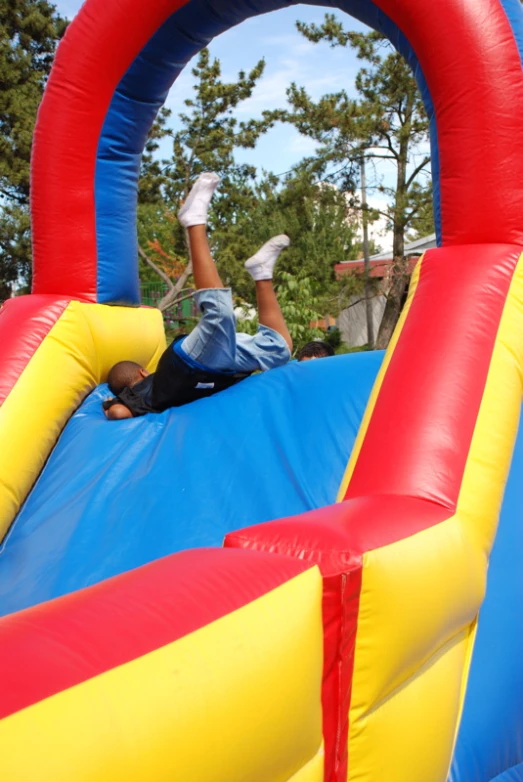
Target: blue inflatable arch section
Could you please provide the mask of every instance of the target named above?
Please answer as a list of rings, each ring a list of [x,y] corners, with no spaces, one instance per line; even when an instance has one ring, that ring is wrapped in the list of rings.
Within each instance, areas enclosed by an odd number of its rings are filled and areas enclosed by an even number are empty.
[[[234,4],[216,0],[212,4],[204,0],[191,1],[171,15],[138,55],[118,85],[104,123],[97,152],[95,194],[99,258],[106,259],[108,279],[114,268],[114,259],[120,255],[131,258],[137,255],[135,227],[136,217],[136,195],[141,157],[149,130],[171,87],[189,60],[217,36],[252,16],[287,7],[281,0],[258,1],[238,0]],[[409,62],[420,85],[427,112],[433,125],[435,121],[432,100],[418,61],[410,44],[395,24],[372,3],[348,1],[338,7],[387,36]],[[432,165],[435,187],[436,225],[440,233],[438,156],[437,133],[432,128]],[[138,293],[134,292],[133,299],[138,300]]]

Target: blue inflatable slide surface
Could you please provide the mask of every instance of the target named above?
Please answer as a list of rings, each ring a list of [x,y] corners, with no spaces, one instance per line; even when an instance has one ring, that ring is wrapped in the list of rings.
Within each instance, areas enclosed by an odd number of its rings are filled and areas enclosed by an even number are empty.
[[[104,385],[93,392],[68,423],[45,468],[10,531],[0,557],[0,616],[76,590],[176,551],[203,546],[220,546],[227,531],[312,509],[334,502],[382,356],[379,352],[350,356],[297,363],[252,377],[221,394],[164,413],[126,421],[107,422],[100,401],[111,394]]]

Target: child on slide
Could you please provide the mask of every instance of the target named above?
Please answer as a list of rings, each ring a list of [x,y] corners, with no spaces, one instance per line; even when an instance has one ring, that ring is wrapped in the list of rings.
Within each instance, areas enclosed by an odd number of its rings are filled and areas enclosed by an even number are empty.
[[[257,370],[267,370],[286,364],[291,357],[292,341],[276,297],[272,282],[273,268],[281,251],[291,243],[286,235],[274,236],[244,264],[255,282],[260,327],[254,336],[236,332],[231,290],[223,285],[209,250],[206,233],[207,211],[219,178],[215,173],[203,173],[196,181],[177,218],[187,231],[196,289],[195,298],[202,317],[190,335],[179,338],[162,353],[156,373],[151,374],[134,361],[120,361],[109,372],[108,385],[115,398],[103,402],[106,417],[111,420],[130,418],[179,406],[216,393],[241,381]]]

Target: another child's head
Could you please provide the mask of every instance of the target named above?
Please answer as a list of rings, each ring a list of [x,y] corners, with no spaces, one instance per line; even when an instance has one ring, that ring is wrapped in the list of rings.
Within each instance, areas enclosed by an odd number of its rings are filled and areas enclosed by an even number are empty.
[[[137,363],[132,361],[120,361],[112,367],[109,373],[107,382],[112,393],[117,396],[121,393],[123,389],[127,387],[131,388],[145,378],[149,373]]]
[[[303,361],[332,356],[334,355],[334,349],[327,343],[319,340],[307,343],[297,354],[297,361]]]

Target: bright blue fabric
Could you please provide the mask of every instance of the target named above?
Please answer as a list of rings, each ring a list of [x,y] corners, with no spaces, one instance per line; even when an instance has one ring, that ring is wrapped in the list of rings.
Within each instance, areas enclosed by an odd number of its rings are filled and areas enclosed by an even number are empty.
[[[520,56],[523,63],[523,11],[520,0],[500,0],[500,2],[505,11],[507,17],[512,28],[513,33],[519,50]]]
[[[68,423],[42,474],[12,528],[0,556],[0,615],[68,593],[175,551],[202,546],[220,546],[226,532],[279,517],[296,514],[334,502],[373,383],[382,360],[381,351],[291,364],[251,378],[220,394],[174,410],[129,421],[108,422],[102,413],[100,400],[108,395],[105,385],[94,391]]]
[[[517,766],[510,769],[504,772],[495,778],[492,782],[523,782],[523,763]]]
[[[216,36],[250,17],[290,5],[282,0],[192,0],[171,16],[150,40],[125,74],[117,88],[106,117],[98,145],[95,179],[95,200],[98,262],[97,269],[97,296],[99,302],[139,303],[139,286],[137,272],[136,193],[141,157],[149,129],[158,111],[165,101],[170,87],[189,60]],[[340,3],[321,3],[328,7],[339,8],[385,34],[409,62],[418,81],[431,124],[432,166],[436,228],[440,236],[439,161],[435,113],[427,85],[415,54],[404,35],[370,0],[340,0]]]
[[[520,427],[505,495],[497,534],[489,568],[486,599],[480,613],[478,630],[459,735],[449,782],[489,782],[507,770],[512,769],[500,778],[505,782],[523,780],[520,769],[512,768],[523,762],[523,569],[522,565],[523,545],[523,510],[521,482],[523,474],[523,427]]]

